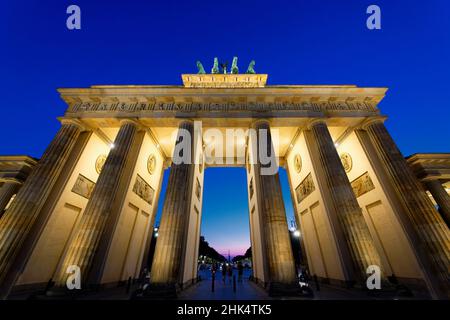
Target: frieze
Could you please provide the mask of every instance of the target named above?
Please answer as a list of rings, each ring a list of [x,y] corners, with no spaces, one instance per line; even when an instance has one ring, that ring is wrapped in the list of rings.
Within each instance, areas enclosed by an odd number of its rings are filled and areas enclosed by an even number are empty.
[[[227,102],[219,103],[213,102],[207,103],[185,102],[77,102],[70,105],[69,112],[140,112],[151,111],[156,112],[160,111],[179,112],[229,112],[252,111],[258,112],[271,111],[364,111],[377,112],[376,103],[354,101],[342,102],[332,102],[301,102],[297,103],[279,102],[268,103],[262,102],[249,102],[245,103],[233,102]]]

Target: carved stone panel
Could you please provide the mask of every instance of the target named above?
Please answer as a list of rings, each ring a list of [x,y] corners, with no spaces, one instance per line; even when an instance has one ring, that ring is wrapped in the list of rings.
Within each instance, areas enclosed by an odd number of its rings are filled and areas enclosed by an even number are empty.
[[[250,199],[252,199],[254,193],[253,178],[251,178],[249,185],[249,189]]]
[[[302,160],[300,154],[297,154],[294,158],[294,167],[297,173],[300,173],[302,168]]]
[[[341,161],[344,168],[347,173],[351,171],[352,167],[353,164],[352,159],[349,153],[342,153],[340,156]]]
[[[299,203],[302,201],[315,190],[315,186],[312,177],[311,173],[309,173],[298,186],[295,191],[297,199],[297,203]]]
[[[137,175],[135,182],[133,186],[133,192],[139,196],[142,199],[151,205],[153,201],[155,193],[155,190],[139,175]]]
[[[196,180],[195,193],[198,200],[200,200],[201,194],[201,185],[199,179],[197,178]]]
[[[147,168],[148,172],[152,175],[154,173],[156,166],[156,159],[155,155],[151,154],[148,158],[147,163]]]
[[[351,185],[354,193],[357,198],[362,195],[374,189],[375,187],[367,171],[365,173],[351,182]]]
[[[75,183],[71,191],[85,198],[89,199],[95,186],[95,182],[92,181],[84,176],[80,174],[79,174]]]
[[[199,172],[201,173],[203,172],[204,164],[203,155],[200,155],[199,158],[199,164],[198,169],[199,167]]]
[[[95,168],[97,173],[100,174],[101,171],[103,167],[105,162],[106,162],[107,156],[106,154],[102,154],[98,156],[95,163]]]

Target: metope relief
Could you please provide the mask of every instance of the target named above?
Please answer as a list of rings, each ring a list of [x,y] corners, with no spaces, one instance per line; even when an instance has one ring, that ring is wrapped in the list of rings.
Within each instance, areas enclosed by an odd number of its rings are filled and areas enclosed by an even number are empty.
[[[137,195],[142,199],[151,205],[153,201],[155,190],[138,174],[136,178],[135,182],[133,186],[133,192]]]
[[[89,199],[92,193],[95,186],[95,182],[92,181],[84,176],[80,174],[79,174],[75,183],[71,191],[87,199]]]
[[[310,172],[298,186],[295,191],[297,199],[297,203],[299,203],[302,201],[315,190],[315,186],[312,177],[311,173]]]
[[[354,193],[357,198],[366,193],[374,189],[375,187],[367,171],[365,173],[351,182],[351,185]]]

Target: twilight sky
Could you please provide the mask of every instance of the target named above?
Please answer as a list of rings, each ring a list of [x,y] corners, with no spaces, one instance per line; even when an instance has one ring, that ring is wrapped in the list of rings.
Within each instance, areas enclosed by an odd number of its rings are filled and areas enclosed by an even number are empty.
[[[200,59],[209,71],[214,56],[230,61],[234,55],[238,55],[240,68],[244,71],[250,59],[256,59],[256,71],[269,74],[269,84],[356,84],[360,86],[385,86],[390,88],[380,108],[390,119],[385,123],[405,156],[417,152],[450,152],[449,120],[450,114],[448,99],[450,68],[450,2],[445,0],[429,0],[424,2],[375,0],[269,1],[255,0],[239,1],[181,1],[53,0],[25,1],[3,0],[0,15],[0,84],[2,99],[0,110],[0,154],[27,154],[39,158],[60,126],[56,118],[64,113],[65,106],[55,90],[59,87],[83,87],[95,84],[181,84],[180,73],[196,72],[195,61]],[[229,249],[234,254],[242,253],[249,244],[249,239],[244,169],[207,169],[206,174],[202,233],[210,243],[224,253]],[[380,5],[382,12],[382,30],[371,31],[366,28],[366,8],[371,4]],[[70,31],[66,28],[66,8],[71,4],[80,5],[82,14],[82,30]],[[292,213],[286,176],[281,172],[282,186],[290,218]]]

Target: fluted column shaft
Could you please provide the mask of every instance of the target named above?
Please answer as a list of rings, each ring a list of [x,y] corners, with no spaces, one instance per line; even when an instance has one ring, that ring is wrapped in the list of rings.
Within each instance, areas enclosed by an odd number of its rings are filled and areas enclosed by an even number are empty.
[[[311,124],[310,129],[314,140],[318,149],[320,161],[320,165],[323,171],[329,196],[334,209],[332,214],[336,214],[349,251],[351,255],[355,273],[355,280],[360,281],[366,277],[366,270],[369,265],[376,265],[381,266],[380,258],[375,246],[361,209],[358,203],[350,183],[343,167],[329,131],[325,122],[321,121],[316,121]]]
[[[119,196],[117,191],[122,177],[127,159],[134,140],[137,133],[138,127],[134,122],[125,120],[122,124],[114,142],[114,148],[112,148],[106,160],[93,191],[89,201],[82,215],[79,227],[71,243],[58,272],[57,273],[57,286],[64,286],[68,275],[66,272],[68,266],[75,265],[79,267],[81,272],[82,288],[86,287],[94,256],[98,252],[99,241],[105,229],[106,223],[113,208],[115,198]]]
[[[21,249],[21,247],[48,196],[80,134],[81,130],[80,126],[71,122],[63,122],[62,126],[36,166],[19,191],[11,205],[6,211],[0,220],[0,298],[6,297],[13,284],[9,281],[3,281],[13,263],[15,258]],[[17,269],[15,273],[20,272]]]
[[[184,163],[178,164],[172,163],[168,183],[158,234],[158,239],[156,245],[152,266],[150,278],[151,283],[163,285],[176,284],[180,278],[182,259],[186,229],[190,203],[190,197],[192,188],[195,164],[182,162]],[[184,121],[179,125],[179,130],[183,129],[190,133],[192,143],[194,135],[194,130],[193,123],[189,121]],[[179,134],[177,140],[177,144],[182,142]],[[195,153],[191,152],[192,156]]]
[[[439,280],[435,282],[439,289],[435,296],[448,296],[449,292],[450,240],[450,231],[430,200],[421,184],[414,175],[403,156],[388,132],[381,120],[375,120],[365,125],[363,129],[367,131],[368,135],[378,154],[395,189],[400,200],[406,209],[409,219],[415,230],[418,237],[422,243],[417,245],[420,247],[425,246],[424,251],[429,260],[427,263],[428,268],[432,268]]]
[[[438,205],[441,211],[442,215],[442,217],[449,227],[450,225],[450,197],[442,185],[438,180],[434,180],[430,181],[426,181],[425,183],[426,187],[432,195],[434,199]]]
[[[292,284],[296,280],[295,268],[295,264],[292,251],[285,211],[278,171],[274,174],[267,175],[261,173],[261,167],[264,166],[260,161],[260,146],[259,139],[257,148],[258,152],[258,160],[255,166],[255,174],[259,175],[259,189],[261,196],[261,216],[263,223],[263,237],[265,240],[266,256],[269,269],[270,281],[272,283]],[[259,138],[260,130],[266,130],[267,134],[266,144],[264,152],[270,157],[275,165],[275,154],[271,154],[273,149],[272,138],[268,121],[258,121],[253,125]]]
[[[0,189],[0,219],[2,216],[2,214],[5,208],[14,194],[16,194],[19,189],[21,185],[19,182],[13,181],[5,181],[3,186]]]

